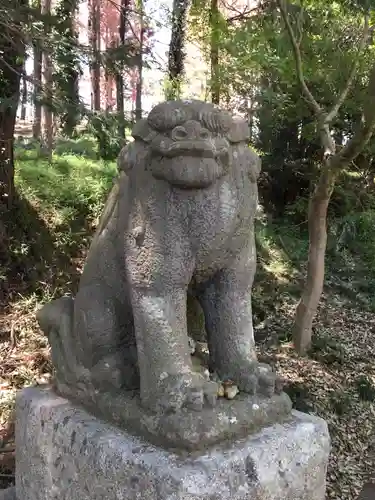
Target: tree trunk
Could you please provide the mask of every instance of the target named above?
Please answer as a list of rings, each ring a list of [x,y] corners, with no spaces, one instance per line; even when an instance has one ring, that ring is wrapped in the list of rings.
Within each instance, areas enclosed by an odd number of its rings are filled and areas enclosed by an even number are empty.
[[[100,18],[101,14],[100,9],[100,0],[92,0],[91,5],[90,14],[89,12],[91,29],[90,32],[90,39],[92,52],[91,71],[91,80],[93,96],[93,109],[96,111],[100,111],[101,107],[100,78],[101,77],[100,70],[101,66],[100,61]]]
[[[57,6],[55,14],[61,21],[65,28],[65,42],[64,46],[58,46],[54,54],[54,58],[57,68],[55,75],[55,86],[58,91],[64,107],[64,112],[59,114],[60,126],[64,135],[68,137],[75,137],[76,129],[81,117],[80,107],[79,86],[79,78],[82,73],[78,53],[78,33],[79,27],[77,23],[78,6],[79,0],[61,0]]]
[[[123,140],[125,137],[125,128],[124,105],[124,81],[123,68],[121,65],[121,68],[116,75],[116,97],[117,103],[118,125],[118,131],[119,135]],[[121,0],[119,26],[119,45],[124,47],[125,43],[126,24],[129,5],[129,0]]]
[[[15,105],[8,109],[0,112],[0,215],[4,209],[10,209],[12,205],[15,191],[14,180],[14,157],[13,153],[14,141],[14,132],[17,106]],[[16,84],[17,82],[7,78],[6,83],[16,89]],[[0,64],[0,69],[3,70],[1,62]],[[18,79],[18,87],[19,85],[19,76]]]
[[[34,81],[33,98],[34,106],[33,129],[33,138],[37,140],[41,140],[41,130],[42,108],[40,101],[40,96],[42,84],[42,52],[39,39],[34,42],[33,53],[33,77]],[[36,8],[40,10],[41,8],[41,1],[37,0]]]
[[[142,105],[143,73],[143,62],[144,28],[144,22],[143,1],[141,0],[139,3],[140,32],[139,39],[139,43],[138,68],[138,78],[136,86],[136,92],[135,115],[136,121],[142,119]]]
[[[211,38],[210,43],[210,55],[211,77],[211,97],[212,103],[219,105],[220,101],[220,91],[219,68],[219,29],[218,25],[219,17],[219,13],[218,0],[211,0],[210,11],[209,17],[210,21]]]
[[[190,0],[173,0],[172,24],[171,39],[169,47],[168,68],[168,75],[169,83],[166,94],[166,99],[178,99],[181,94],[181,88],[184,71],[184,62],[186,54],[184,50],[187,18]]]
[[[303,354],[310,348],[311,342],[313,320],[316,314],[321,295],[323,290],[325,271],[325,256],[327,240],[327,213],[329,202],[335,185],[336,174],[329,164],[322,166],[322,171],[318,182],[314,191],[309,201],[308,224],[309,234],[309,248],[307,268],[307,276],[305,286],[299,303],[296,310],[293,335],[294,345],[298,353]]]
[[[25,121],[26,117],[26,113],[27,97],[28,97],[27,92],[27,81],[25,77],[22,80],[22,85],[21,104],[21,108],[20,119],[24,121]],[[26,71],[25,67],[24,66],[24,71]]]
[[[369,10],[365,9],[363,34],[359,44],[358,56],[354,60],[345,85],[339,94],[333,105],[328,112],[317,102],[306,82],[303,71],[303,64],[300,43],[297,38],[290,21],[286,0],[276,0],[283,18],[291,43],[294,56],[297,77],[303,96],[309,104],[318,122],[321,146],[324,152],[322,170],[317,184],[309,203],[308,223],[309,231],[309,252],[307,270],[307,281],[297,308],[295,317],[294,340],[296,350],[301,354],[305,353],[311,344],[312,326],[323,289],[325,255],[327,239],[327,212],[330,199],[338,173],[352,162],[361,152],[373,135],[375,128],[375,63],[370,71],[367,92],[367,97],[363,104],[362,119],[357,131],[337,153],[335,140],[330,131],[330,127],[338,112],[350,92],[357,73],[359,57],[368,43],[370,14]]]
[[[52,161],[53,142],[54,130],[54,124],[52,107],[53,105],[53,67],[50,47],[47,44],[43,49],[43,72],[42,70],[44,97],[42,108],[42,141],[49,161]],[[47,15],[51,13],[51,0],[43,0],[42,7],[42,14]],[[47,23],[44,23],[46,37],[47,39],[49,30]]]
[[[14,158],[13,154],[14,138],[14,132],[17,110],[20,94],[20,77],[24,63],[25,55],[25,46],[21,39],[22,33],[20,25],[15,21],[10,33],[6,32],[0,34],[0,52],[2,55],[0,58],[0,94],[3,101],[3,105],[0,109],[0,221],[3,212],[11,208],[13,202],[15,190],[14,181]],[[19,9],[23,7],[25,3],[15,1],[14,6],[15,12],[20,13]],[[17,27],[19,30],[19,40],[16,39]]]
[[[105,109],[106,113],[108,113],[113,110],[112,109],[111,91],[112,91],[111,85],[112,83],[111,76],[107,67],[104,68],[105,89]]]
[[[312,326],[322,292],[324,281],[324,267],[327,236],[327,212],[330,199],[338,173],[348,166],[363,150],[373,136],[375,129],[375,63],[370,73],[366,99],[363,106],[363,117],[357,131],[343,147],[326,159],[318,183],[310,200],[308,217],[309,235],[309,251],[307,273],[307,281],[297,308],[295,317],[294,338],[295,348],[300,354],[304,354],[311,344]],[[321,142],[326,151],[335,151],[335,144],[327,124],[321,128]]]

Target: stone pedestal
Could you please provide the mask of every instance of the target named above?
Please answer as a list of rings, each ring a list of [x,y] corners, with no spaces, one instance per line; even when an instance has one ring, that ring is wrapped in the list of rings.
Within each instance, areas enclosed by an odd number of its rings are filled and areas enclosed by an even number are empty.
[[[211,447],[204,451],[179,453],[157,447],[97,419],[68,401],[56,395],[48,388],[28,388],[18,394],[16,410],[16,488],[17,500],[260,500],[324,500],[326,469],[330,446],[330,442],[326,423],[321,419],[293,411],[291,420],[282,424],[276,424],[246,438]]]

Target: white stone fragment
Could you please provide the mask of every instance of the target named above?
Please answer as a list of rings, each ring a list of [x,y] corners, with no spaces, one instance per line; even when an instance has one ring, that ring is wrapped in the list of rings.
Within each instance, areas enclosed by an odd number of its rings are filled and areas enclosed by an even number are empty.
[[[239,392],[239,390],[237,386],[235,385],[229,385],[225,387],[225,396],[226,398],[231,400],[235,398],[235,397]]]

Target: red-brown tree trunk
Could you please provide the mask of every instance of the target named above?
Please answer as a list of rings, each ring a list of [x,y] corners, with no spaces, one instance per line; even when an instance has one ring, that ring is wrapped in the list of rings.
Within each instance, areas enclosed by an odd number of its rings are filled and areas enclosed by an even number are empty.
[[[136,86],[136,92],[135,115],[136,121],[142,119],[142,101],[143,79],[143,61],[144,39],[144,11],[143,0],[139,0],[138,5],[139,24],[140,28],[139,37],[139,50],[137,67],[138,69],[138,78]]]
[[[41,43],[39,39],[34,42],[33,53],[33,75],[34,85],[33,96],[34,106],[33,129],[33,138],[40,141],[41,135],[42,107],[40,101],[40,96],[42,85],[42,56]],[[37,0],[36,7],[40,12],[41,9],[41,1]]]
[[[295,349],[301,354],[304,354],[311,344],[312,327],[314,318],[316,314],[321,295],[323,290],[325,271],[325,258],[327,239],[327,212],[329,203],[334,187],[336,176],[335,171],[330,167],[328,159],[327,165],[324,166],[314,192],[309,201],[308,223],[309,235],[309,248],[307,268],[307,276],[302,295],[296,310],[293,337]]]
[[[95,111],[100,111],[101,107],[100,76],[101,77],[100,71],[101,67],[100,58],[100,18],[101,14],[100,9],[100,0],[91,0],[91,7],[89,15],[90,33],[90,39],[92,52],[91,71],[91,79],[93,99],[92,106]]]
[[[218,0],[211,0],[210,11],[209,18],[210,16],[210,28],[211,32],[210,49],[211,80],[211,97],[212,103],[219,105],[220,101],[220,91],[219,68],[219,30],[218,25],[219,9]]]
[[[119,136],[123,139],[125,139],[125,127],[124,104],[124,81],[123,68],[122,66],[116,75],[116,99],[117,105],[118,123],[118,130]],[[119,45],[123,47],[125,46],[125,42],[126,26],[127,20],[130,1],[128,0],[121,0],[120,10],[119,29]]]
[[[24,63],[25,51],[24,46],[21,40],[21,32],[19,43],[14,38],[14,32],[12,37],[9,32],[4,35],[0,35],[0,52],[3,55],[0,58],[1,90],[4,103],[0,110],[0,220],[1,218],[1,212],[11,208],[13,201],[15,191],[14,180],[14,158],[13,154],[14,140],[14,133],[17,110],[20,94],[20,77]]]
[[[54,133],[53,102],[53,69],[51,53],[51,48],[46,44],[43,49],[42,58],[43,66],[42,73],[44,97],[44,102],[42,108],[42,137],[43,145],[50,161],[52,160],[53,141]],[[42,14],[47,15],[51,13],[51,0],[42,0]],[[48,38],[48,27],[45,23],[45,34]]]

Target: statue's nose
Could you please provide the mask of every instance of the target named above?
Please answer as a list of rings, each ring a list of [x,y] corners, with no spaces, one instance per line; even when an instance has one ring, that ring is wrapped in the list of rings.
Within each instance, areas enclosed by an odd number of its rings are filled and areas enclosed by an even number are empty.
[[[209,137],[209,133],[207,129],[203,128],[199,122],[192,120],[185,122],[185,125],[180,125],[175,127],[172,132],[172,139],[176,141],[197,140],[207,140]]]

